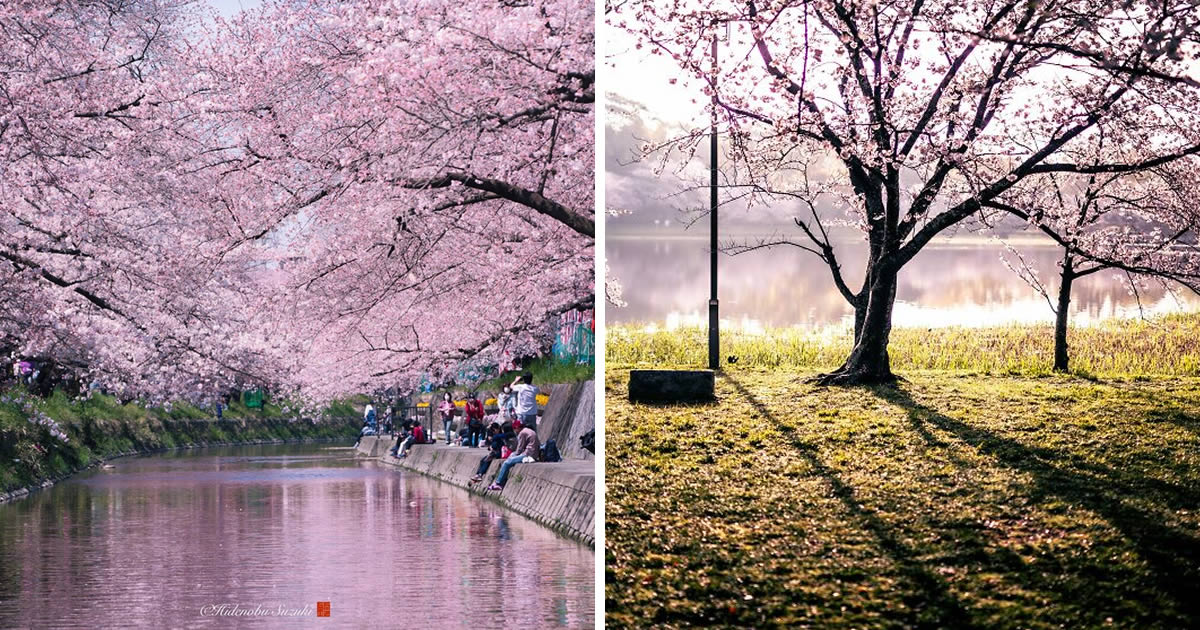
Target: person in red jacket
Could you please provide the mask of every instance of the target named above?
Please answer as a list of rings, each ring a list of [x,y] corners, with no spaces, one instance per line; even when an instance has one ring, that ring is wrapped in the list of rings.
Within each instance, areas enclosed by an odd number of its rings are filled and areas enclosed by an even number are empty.
[[[464,413],[470,433],[470,439],[469,446],[476,447],[480,446],[481,439],[484,437],[484,420],[485,414],[483,404],[478,398],[476,392],[471,392],[465,405]],[[464,446],[468,445],[465,441]]]
[[[396,442],[391,451],[391,456],[399,458],[406,458],[408,450],[413,444],[422,444],[426,443],[426,438],[423,426],[417,421],[411,420],[405,422],[402,428],[402,432],[397,438]]]

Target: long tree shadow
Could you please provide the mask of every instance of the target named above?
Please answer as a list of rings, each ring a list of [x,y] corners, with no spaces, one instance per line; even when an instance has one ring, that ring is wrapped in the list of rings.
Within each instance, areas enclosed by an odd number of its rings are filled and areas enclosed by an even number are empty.
[[[902,614],[909,617],[908,622],[918,628],[947,628],[966,629],[977,628],[965,606],[951,591],[946,581],[917,557],[919,553],[896,536],[891,526],[875,512],[856,499],[854,487],[848,484],[818,457],[817,449],[798,435],[795,428],[778,421],[773,412],[747,388],[732,375],[726,374],[722,377],[735,388],[755,410],[786,436],[815,473],[827,481],[835,498],[842,503],[850,517],[858,522],[862,529],[876,538],[880,549],[892,560],[900,575],[911,583],[915,591],[905,596],[907,608]]]
[[[1200,620],[1200,540],[1196,535],[1165,524],[1160,516],[1134,505],[1132,499],[1150,499],[1167,509],[1200,509],[1200,493],[1195,489],[1141,476],[1131,470],[1117,469],[1086,461],[1058,450],[1030,445],[954,418],[915,401],[904,388],[875,389],[880,398],[905,410],[913,429],[930,444],[944,445],[931,428],[953,436],[999,463],[1026,474],[1033,481],[1030,499],[1036,502],[1052,499],[1070,504],[1078,504],[1100,516],[1122,533],[1151,570],[1145,577],[1156,592],[1166,597],[1178,612],[1194,623]],[[1117,594],[1096,593],[1097,598],[1121,596]]]
[[[1189,413],[1178,410],[1155,410],[1147,415],[1147,420],[1153,422],[1165,422],[1178,426],[1200,436],[1200,412],[1194,413]]]

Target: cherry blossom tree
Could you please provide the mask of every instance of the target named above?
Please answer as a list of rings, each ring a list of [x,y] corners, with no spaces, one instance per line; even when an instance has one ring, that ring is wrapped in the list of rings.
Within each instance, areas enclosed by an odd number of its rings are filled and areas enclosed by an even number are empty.
[[[1194,157],[1132,174],[1121,173],[1057,174],[1038,180],[1039,186],[1016,186],[1000,200],[991,204],[1021,218],[1053,240],[1061,250],[1057,289],[1053,291],[1025,261],[1018,248],[1009,246],[1016,260],[1005,262],[1047,300],[1056,317],[1054,333],[1054,370],[1069,370],[1068,329],[1072,291],[1075,281],[1100,272],[1109,271],[1123,274],[1132,290],[1136,292],[1140,282],[1157,281],[1181,285],[1200,294],[1200,209],[1195,200],[1200,192],[1197,161]],[[1088,155],[1075,155],[1075,162],[1098,164],[1106,159],[1104,152],[1091,148]]]
[[[231,252],[253,251],[277,265],[278,289],[263,306],[275,320],[289,320],[298,362],[286,368],[309,394],[322,397],[395,386],[412,387],[424,374],[446,374],[462,360],[537,353],[550,338],[548,323],[556,314],[593,304],[594,186],[594,26],[589,7],[573,2],[420,3],[413,5],[318,2],[277,3],[219,24],[195,77],[210,88],[194,103],[199,116],[211,116],[222,149],[203,156],[193,168],[216,172]]]
[[[795,222],[801,234],[793,241],[826,263],[834,283],[855,312],[855,347],[841,368],[818,379],[825,384],[879,383],[894,380],[887,352],[898,273],[933,239],[1005,211],[1004,196],[1017,185],[1037,186],[1055,174],[1141,173],[1200,152],[1200,83],[1194,78],[1200,8],[1186,2],[997,2],[800,0],[696,3],[632,1],[612,6],[609,21],[639,36],[641,45],[676,60],[683,74],[703,83],[719,117],[727,153],[734,159],[727,186],[754,203],[805,202]],[[838,249],[827,228],[847,215],[869,244],[862,283],[844,276]],[[647,154],[693,156],[708,121],[697,121],[695,131],[647,149]],[[1104,134],[1110,148],[1099,161],[1076,162],[1070,151]],[[712,38],[722,38],[726,61],[715,67],[710,53]]]
[[[255,349],[238,343],[230,331],[240,329],[239,291],[244,282],[236,265],[223,261],[198,199],[204,184],[176,170],[179,105],[192,94],[174,78],[179,62],[188,56],[187,33],[196,27],[198,14],[188,2],[162,1],[61,3],[11,2],[0,7],[0,268],[4,278],[0,308],[0,330],[7,350],[103,377],[108,387],[138,393],[185,395],[214,386],[216,374],[248,373],[255,365]]]
[[[361,3],[278,2],[224,21],[191,1],[116,0],[50,6],[21,1],[0,6],[0,151],[0,258],[5,262],[0,318],[3,346],[11,352],[53,360],[131,394],[163,398],[216,392],[231,385],[263,384],[318,400],[392,386],[411,386],[423,374],[444,372],[463,359],[535,353],[553,337],[546,324],[558,313],[592,304],[594,51],[590,10],[572,3],[505,3],[466,7],[443,1],[400,6]]]

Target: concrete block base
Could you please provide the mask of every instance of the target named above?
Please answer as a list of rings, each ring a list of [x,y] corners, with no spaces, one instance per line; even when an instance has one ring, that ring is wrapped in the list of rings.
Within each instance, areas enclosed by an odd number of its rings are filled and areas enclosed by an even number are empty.
[[[633,402],[664,403],[697,402],[709,402],[715,400],[715,376],[712,370],[631,370],[628,391],[629,400]]]

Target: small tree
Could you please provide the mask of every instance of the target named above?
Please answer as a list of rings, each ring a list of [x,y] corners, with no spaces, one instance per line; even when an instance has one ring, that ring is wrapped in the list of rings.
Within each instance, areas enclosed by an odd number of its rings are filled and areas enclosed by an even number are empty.
[[[1132,175],[1121,173],[1060,174],[1049,177],[1044,188],[1015,190],[1005,201],[995,201],[990,204],[1027,220],[1031,226],[1053,239],[1061,251],[1055,296],[1014,248],[1017,260],[1009,266],[1046,299],[1056,317],[1054,332],[1054,371],[1069,370],[1068,331],[1072,293],[1075,281],[1102,271],[1123,272],[1135,292],[1139,281],[1175,282],[1200,294],[1200,207],[1197,203],[1196,159],[1187,159]]]

